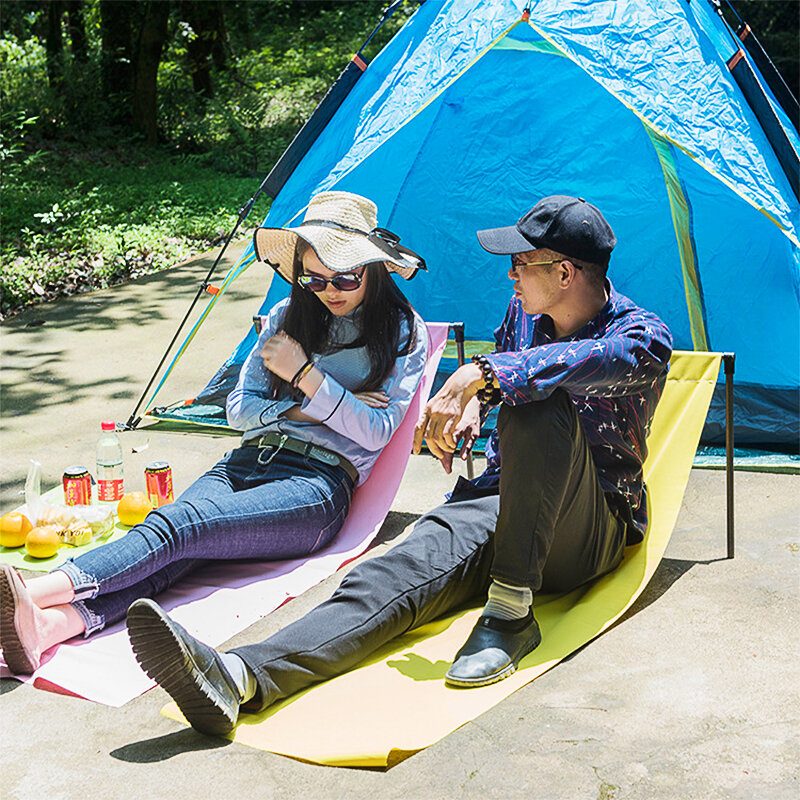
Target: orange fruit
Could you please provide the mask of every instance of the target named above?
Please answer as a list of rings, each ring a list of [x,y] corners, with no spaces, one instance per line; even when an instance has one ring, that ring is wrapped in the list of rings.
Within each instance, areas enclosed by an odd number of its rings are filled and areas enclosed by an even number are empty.
[[[25,542],[27,534],[33,527],[29,519],[24,515],[18,512],[11,512],[0,517],[0,546],[12,548],[22,546]]]
[[[133,526],[142,522],[153,507],[147,495],[142,492],[131,492],[124,495],[119,502],[117,508],[117,512],[120,523],[126,526]]]
[[[37,558],[48,558],[56,554],[62,542],[57,527],[49,525],[44,525],[33,528],[28,534],[25,541],[25,545],[28,555]]]

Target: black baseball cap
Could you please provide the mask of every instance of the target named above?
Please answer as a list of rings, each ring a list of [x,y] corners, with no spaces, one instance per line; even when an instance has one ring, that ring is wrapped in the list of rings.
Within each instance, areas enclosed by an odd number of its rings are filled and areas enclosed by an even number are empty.
[[[607,265],[616,242],[613,231],[599,209],[582,198],[562,195],[551,195],[541,200],[512,226],[477,231],[478,240],[483,248],[492,254],[513,254],[543,248],[583,261]]]

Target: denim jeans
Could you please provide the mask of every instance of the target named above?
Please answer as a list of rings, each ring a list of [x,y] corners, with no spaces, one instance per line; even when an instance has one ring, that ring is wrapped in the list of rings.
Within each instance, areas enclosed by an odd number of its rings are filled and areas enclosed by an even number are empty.
[[[155,596],[175,583],[188,572],[209,560],[280,560],[305,556],[327,545],[340,530],[349,510],[353,487],[350,477],[339,466],[331,466],[283,449],[266,464],[274,448],[241,447],[232,451],[186,490],[176,502],[152,511],[142,523],[133,527],[125,537],[72,559],[58,568],[69,576],[76,592],[73,605],[85,620],[86,636],[124,617],[129,605],[138,598]]]

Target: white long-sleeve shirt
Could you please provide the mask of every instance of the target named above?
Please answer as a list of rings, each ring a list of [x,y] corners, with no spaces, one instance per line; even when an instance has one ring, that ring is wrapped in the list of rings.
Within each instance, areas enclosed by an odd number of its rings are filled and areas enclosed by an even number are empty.
[[[312,399],[305,397],[301,403],[292,398],[274,399],[273,374],[264,367],[261,352],[265,341],[276,333],[288,303],[287,299],[275,305],[266,319],[257,343],[242,366],[237,386],[229,395],[226,409],[229,426],[244,432],[242,444],[269,432],[276,431],[329,449],[345,457],[358,471],[360,484],[366,479],[381,450],[389,441],[406,414],[423,373],[427,357],[428,334],[424,323],[418,315],[414,315],[415,341],[408,354],[398,358],[381,388],[390,399],[387,408],[370,408],[353,394],[369,373],[370,366],[366,347],[339,350],[333,353],[313,356],[315,364],[325,377]],[[355,341],[359,333],[360,308],[350,314],[332,319],[330,339],[340,345]],[[282,415],[298,403],[303,414],[314,418],[318,422],[295,422]],[[401,322],[400,343],[405,342],[408,330],[405,321]]]

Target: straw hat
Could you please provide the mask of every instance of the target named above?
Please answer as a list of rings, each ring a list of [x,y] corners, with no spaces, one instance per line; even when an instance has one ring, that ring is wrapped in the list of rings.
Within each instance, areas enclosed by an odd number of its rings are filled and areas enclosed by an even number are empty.
[[[377,227],[377,208],[375,203],[359,195],[341,191],[321,192],[311,199],[302,223],[292,228],[258,227],[254,235],[254,247],[257,258],[269,264],[288,282],[292,281],[295,248],[298,238],[308,243],[326,267],[336,272],[347,272],[367,264],[384,263],[387,269],[397,273],[406,280],[411,279],[419,269],[426,269],[425,261],[416,253],[399,245],[399,237],[387,230]]]

